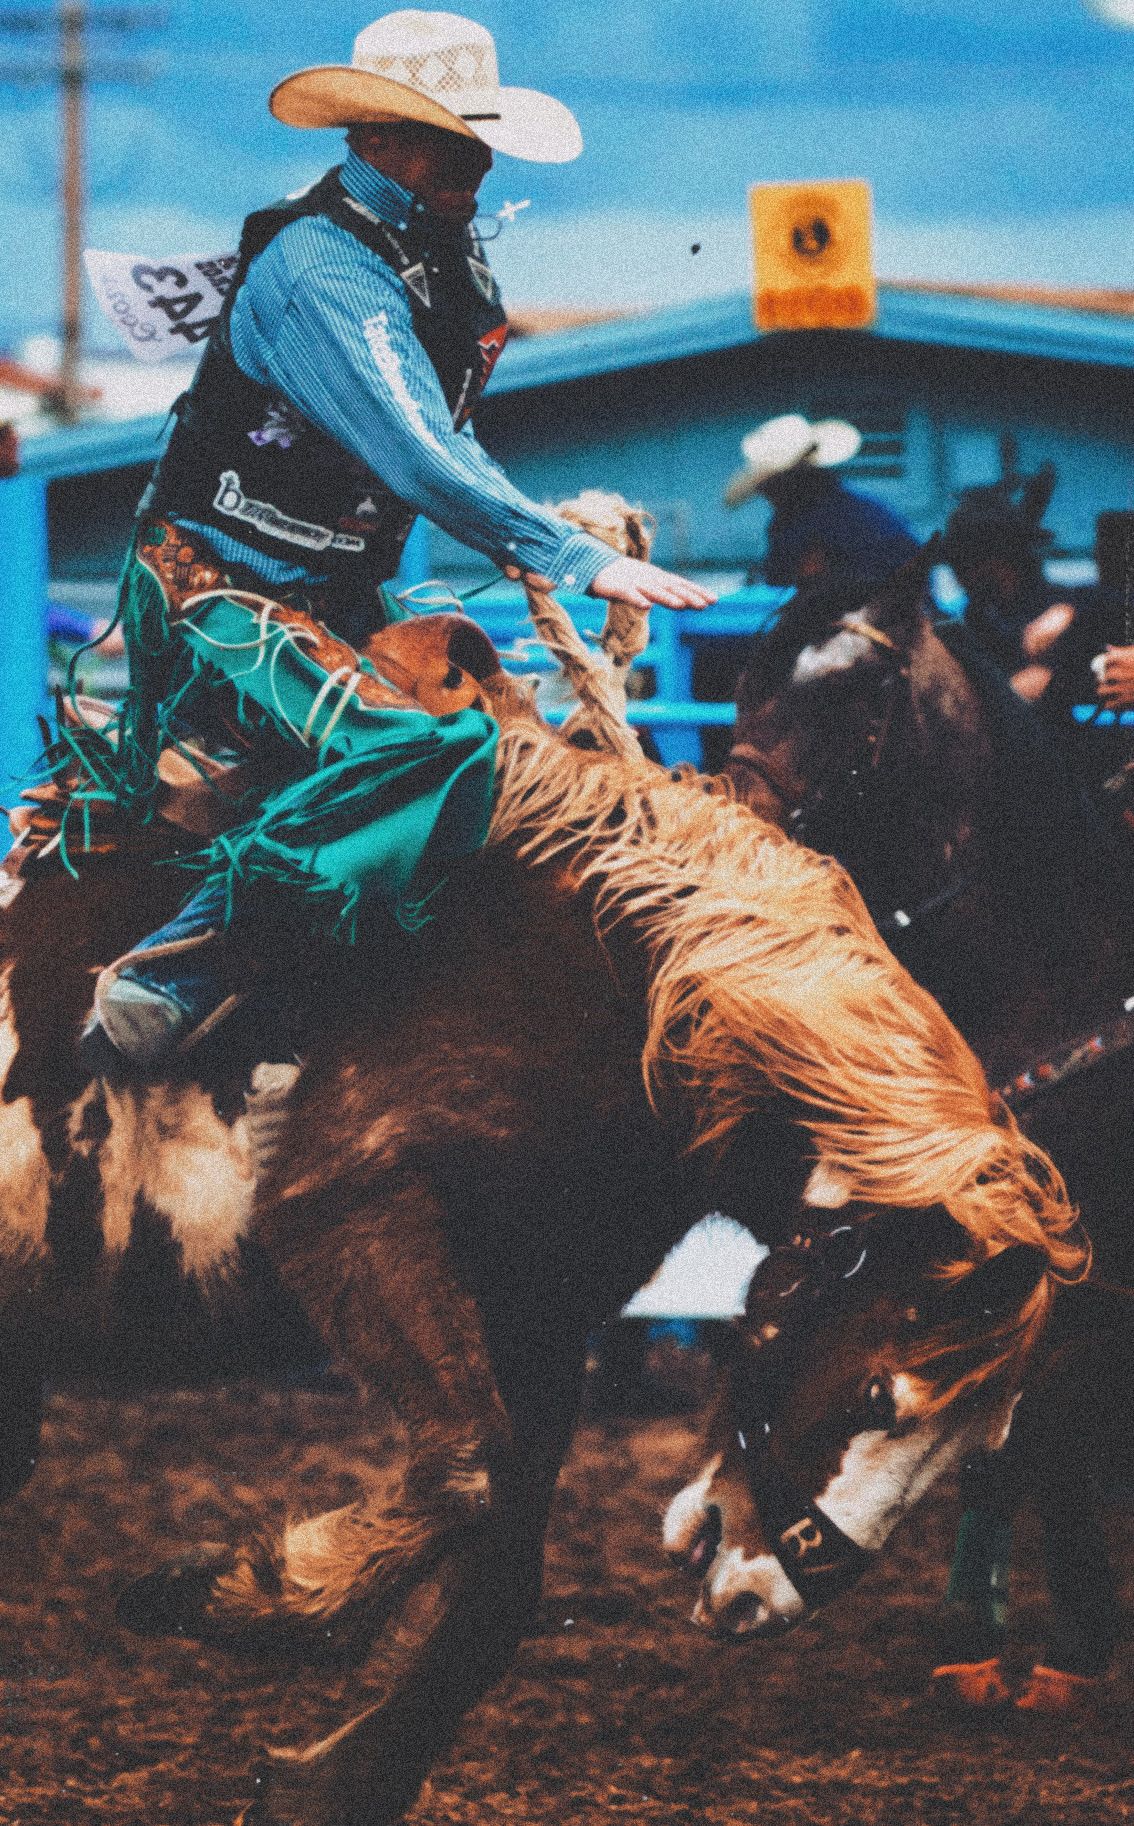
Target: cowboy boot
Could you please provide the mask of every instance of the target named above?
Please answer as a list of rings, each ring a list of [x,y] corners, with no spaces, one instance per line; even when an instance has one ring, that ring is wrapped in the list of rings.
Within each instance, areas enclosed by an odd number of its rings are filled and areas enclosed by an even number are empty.
[[[1014,1702],[1015,1711],[1027,1716],[1044,1717],[1065,1717],[1078,1715],[1090,1710],[1098,1694],[1101,1682],[1100,1675],[1089,1675],[1052,1667],[1039,1663],[1032,1668]]]
[[[967,1467],[964,1482],[971,1500],[962,1517],[947,1594],[939,1628],[938,1655],[931,1677],[931,1692],[940,1703],[965,1708],[990,1708],[1005,1705],[1012,1697],[1002,1669],[1001,1654],[1006,1637],[1011,1521],[996,1505],[983,1506],[978,1467]]]
[[[83,1037],[87,1050],[100,1032],[127,1061],[147,1068],[188,1047],[209,1032],[244,999],[243,993],[232,989],[230,968],[223,952],[225,884],[211,881],[197,891],[174,918],[102,972],[96,983],[93,1017]]]

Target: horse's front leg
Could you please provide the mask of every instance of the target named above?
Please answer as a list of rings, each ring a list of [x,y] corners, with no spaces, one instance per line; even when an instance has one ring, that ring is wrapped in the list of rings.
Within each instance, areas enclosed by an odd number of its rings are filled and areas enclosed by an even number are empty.
[[[0,1503],[16,1495],[32,1475],[38,1459],[43,1407],[43,1386],[50,1364],[52,1325],[46,1300],[42,1296],[40,1261],[29,1257],[17,1263],[0,1261]]]
[[[119,1601],[119,1620],[144,1633],[187,1633],[248,1644],[257,1637],[303,1639],[325,1648],[328,1632],[369,1633],[414,1577],[452,1537],[483,1520],[491,1501],[491,1475],[512,1448],[509,1420],[496,1389],[476,1305],[454,1277],[429,1189],[419,1183],[375,1212],[364,1209],[320,1237],[318,1215],[308,1212],[295,1223],[303,1242],[280,1262],[280,1278],[299,1298],[342,1362],[394,1406],[401,1447],[388,1469],[375,1468],[360,1500],[289,1526],[282,1535],[195,1549],[131,1584]]]
[[[577,1365],[563,1363],[562,1400],[543,1408],[539,1439],[494,1476],[492,1506],[483,1529],[453,1546],[410,1590],[383,1633],[377,1654],[382,1692],[380,1701],[323,1741],[305,1750],[273,1753],[257,1777],[257,1798],[242,1816],[241,1826],[392,1826],[411,1805],[432,1763],[449,1746],[465,1713],[508,1666],[530,1625],[539,1594],[544,1530],[555,1479],[570,1430]]]
[[[8,1364],[0,1353],[0,1388],[3,1392],[3,1404],[0,1410],[0,1503],[17,1494],[32,1475],[37,1462],[42,1421],[42,1389],[43,1367],[38,1358],[29,1361],[21,1352],[14,1364]]]

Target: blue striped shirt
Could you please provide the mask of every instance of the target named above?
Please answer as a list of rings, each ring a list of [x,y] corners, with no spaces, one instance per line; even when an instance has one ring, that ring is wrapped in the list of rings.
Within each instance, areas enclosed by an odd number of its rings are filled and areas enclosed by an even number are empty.
[[[254,380],[283,394],[304,416],[360,458],[396,495],[460,541],[502,565],[510,563],[544,574],[557,585],[583,591],[614,556],[610,549],[524,497],[476,441],[470,424],[456,431],[439,379],[415,330],[406,287],[388,263],[327,217],[311,216],[287,225],[254,260],[238,292],[231,315],[232,348],[239,367]],[[408,192],[351,152],[341,171],[344,188],[361,205],[397,230],[424,208]],[[214,530],[201,528],[223,562],[245,564],[270,584],[315,579],[313,572],[266,557]]]

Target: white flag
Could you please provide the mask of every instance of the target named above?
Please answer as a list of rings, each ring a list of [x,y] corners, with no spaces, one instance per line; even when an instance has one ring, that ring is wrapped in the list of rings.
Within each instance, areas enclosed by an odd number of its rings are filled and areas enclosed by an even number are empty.
[[[151,261],[141,256],[87,249],[84,256],[86,269],[102,312],[117,329],[136,359],[150,364],[182,356],[206,340],[217,319],[237,265],[237,255],[190,256]]]

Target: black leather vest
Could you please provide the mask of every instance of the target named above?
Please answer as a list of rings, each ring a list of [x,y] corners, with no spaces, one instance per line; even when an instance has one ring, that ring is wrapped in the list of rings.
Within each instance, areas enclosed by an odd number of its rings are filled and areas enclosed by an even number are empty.
[[[457,428],[467,420],[504,345],[508,328],[499,294],[474,231],[450,232],[412,217],[408,230],[394,230],[347,195],[337,167],[301,196],[253,213],[244,224],[233,282],[192,387],[178,404],[176,425],[143,504],[148,511],[214,528],[262,554],[330,579],[335,592],[357,601],[394,574],[417,507],[399,498],[358,458],[301,414],[287,398],[244,375],[233,355],[229,326],[232,305],[252,261],[286,225],[303,217],[324,214],[389,263],[405,282],[417,335],[436,371]],[[383,324],[377,318],[367,331],[379,365],[384,352]]]

